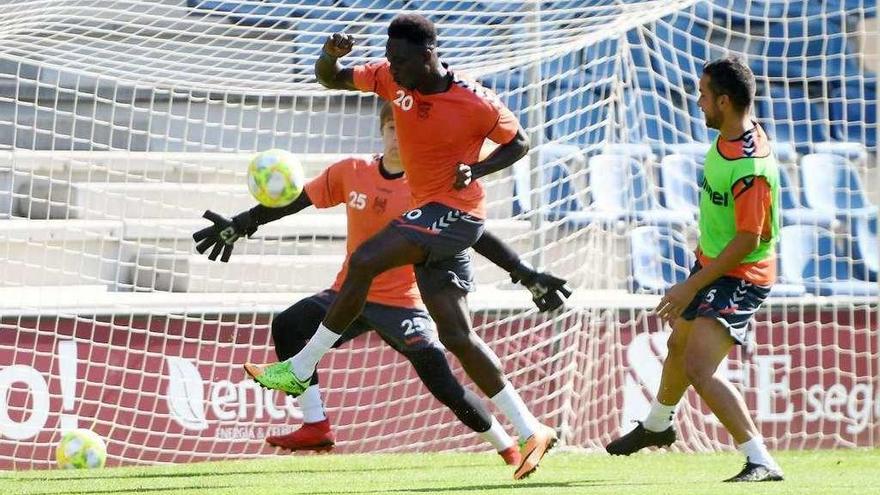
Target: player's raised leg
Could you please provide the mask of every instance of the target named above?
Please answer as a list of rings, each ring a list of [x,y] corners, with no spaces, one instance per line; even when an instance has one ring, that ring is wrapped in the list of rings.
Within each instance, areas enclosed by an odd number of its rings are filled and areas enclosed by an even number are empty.
[[[514,442],[494,416],[490,414],[478,397],[473,393],[462,386],[453,375],[442,349],[434,345],[429,345],[419,350],[403,351],[404,355],[411,363],[422,381],[433,395],[453,412],[459,420],[471,429],[480,434],[482,438],[491,444],[508,465],[519,465],[521,456]]]
[[[266,388],[283,391],[293,396],[298,396],[304,392],[319,360],[331,348],[348,326],[362,311],[372,281],[377,275],[397,266],[409,265],[421,262],[425,257],[423,250],[417,245],[403,236],[393,228],[387,227],[360,246],[349,258],[348,273],[334,301],[330,306],[324,321],[318,328],[315,334],[301,351],[288,360],[266,366],[261,366],[249,363],[245,365],[246,372],[255,380]]]
[[[511,384],[504,379],[499,360],[483,341],[473,332],[466,297],[470,282],[469,265],[462,265],[460,259],[453,258],[416,267],[417,280],[427,308],[436,321],[441,343],[456,356],[469,376],[508,418],[515,427],[522,443],[521,452],[521,461],[514,474],[515,479],[525,478],[535,471],[546,452],[554,446],[557,440],[555,432],[550,428],[540,423],[528,409]]]

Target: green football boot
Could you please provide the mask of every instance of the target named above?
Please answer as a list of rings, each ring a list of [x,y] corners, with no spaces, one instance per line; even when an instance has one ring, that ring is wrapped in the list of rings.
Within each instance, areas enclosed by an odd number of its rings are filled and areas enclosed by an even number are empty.
[[[244,368],[247,374],[262,386],[269,389],[282,391],[293,397],[299,397],[310,385],[310,377],[302,380],[295,376],[290,364],[286,361],[283,361],[268,365],[258,365],[250,363],[245,363]]]

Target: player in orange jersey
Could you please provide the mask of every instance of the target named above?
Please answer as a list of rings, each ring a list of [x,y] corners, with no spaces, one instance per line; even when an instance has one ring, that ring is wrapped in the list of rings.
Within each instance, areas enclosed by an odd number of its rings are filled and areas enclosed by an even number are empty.
[[[389,25],[385,59],[346,69],[336,60],[352,51],[352,37],[337,33],[329,37],[316,64],[316,79],[327,88],[372,92],[392,103],[401,156],[411,191],[411,209],[364,243],[350,257],[347,275],[325,318],[308,344],[291,359],[267,366],[245,365],[247,373],[264,386],[299,396],[308,386],[318,360],[329,350],[362,311],[373,278],[396,267],[414,264],[417,281],[426,307],[436,323],[441,341],[458,359],[472,380],[512,421],[524,441],[522,462],[513,475],[518,480],[534,472],[543,456],[556,442],[556,432],[536,420],[503,374],[495,357],[472,331],[467,296],[473,285],[468,249],[481,237],[485,217],[484,192],[477,179],[510,166],[528,152],[528,139],[514,116],[493,93],[475,82],[459,77],[438,59],[436,29],[431,21],[417,14],[398,14]],[[501,145],[486,158],[479,161],[479,152],[486,138]]]
[[[303,194],[289,207],[273,209],[259,205],[227,221],[209,212],[216,224],[194,235],[200,253],[215,248],[208,256],[215,260],[222,247],[230,255],[235,240],[244,235],[253,234],[259,225],[314,205],[319,209],[346,203],[348,232],[347,249],[349,255],[366,240],[409,208],[409,187],[401,163],[390,105],[385,104],[380,119],[385,153],[370,160],[350,158],[335,163],[306,185]],[[407,358],[432,394],[451,409],[461,421],[491,443],[508,464],[519,465],[520,454],[513,441],[475,395],[460,385],[453,375],[438,340],[433,322],[423,307],[412,266],[403,266],[378,275],[370,288],[363,311],[335,343],[336,347],[374,328],[386,342]],[[314,334],[338,292],[347,271],[347,259],[332,288],[299,301],[273,319],[272,330],[278,360],[286,360],[302,349]],[[271,445],[292,450],[320,450],[332,448],[335,440],[322,401],[316,372],[312,377],[311,384],[299,398],[304,418],[304,425],[293,433],[266,438]],[[559,289],[545,292],[534,300],[540,310],[557,309],[568,294],[561,279],[535,271],[520,261],[515,253],[490,233],[486,231],[474,247],[536,293],[536,284]]]

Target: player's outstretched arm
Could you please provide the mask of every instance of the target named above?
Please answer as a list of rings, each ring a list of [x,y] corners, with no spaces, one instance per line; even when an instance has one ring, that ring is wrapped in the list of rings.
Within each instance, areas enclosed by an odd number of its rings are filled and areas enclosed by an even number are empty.
[[[297,212],[313,204],[304,190],[293,203],[284,207],[274,208],[259,205],[238,214],[230,219],[210,210],[205,211],[203,217],[211,221],[213,225],[202,229],[193,234],[193,239],[197,243],[196,250],[202,255],[210,248],[209,259],[215,261],[219,255],[222,262],[228,262],[232,254],[234,243],[240,238],[246,236],[250,237],[256,232],[259,226]]]
[[[457,173],[456,181],[454,185],[455,189],[461,189],[468,186],[471,182],[482,177],[504,169],[508,167],[527,154],[530,146],[529,140],[523,129],[519,128],[512,140],[505,144],[499,146],[487,157],[483,160],[469,165],[465,164],[460,164]]]
[[[513,282],[522,284],[532,293],[534,302],[540,311],[552,311],[562,306],[565,299],[571,295],[571,290],[566,286],[567,281],[545,272],[538,272],[522,260],[509,245],[490,232],[484,231],[481,237],[473,246],[476,251],[509,273]]]
[[[328,89],[335,89],[356,90],[354,83],[353,70],[349,68],[344,68],[339,64],[338,59],[348,54],[352,49],[354,44],[352,36],[344,33],[334,33],[325,42],[321,55],[316,62],[315,67],[315,71],[318,82]]]

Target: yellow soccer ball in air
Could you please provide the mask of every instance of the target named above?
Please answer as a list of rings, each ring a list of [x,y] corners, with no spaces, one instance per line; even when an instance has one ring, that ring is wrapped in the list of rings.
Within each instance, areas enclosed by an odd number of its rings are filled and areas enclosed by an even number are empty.
[[[264,206],[275,208],[285,206],[297,199],[302,191],[305,182],[304,171],[300,162],[292,153],[278,149],[271,149],[256,154],[249,163],[248,170],[248,188],[255,199]]]
[[[56,449],[56,458],[59,468],[66,469],[87,469],[104,467],[107,455],[106,446],[102,438],[91,430],[85,429],[75,429],[64,434]]]

